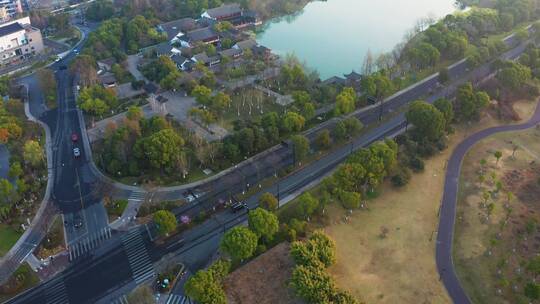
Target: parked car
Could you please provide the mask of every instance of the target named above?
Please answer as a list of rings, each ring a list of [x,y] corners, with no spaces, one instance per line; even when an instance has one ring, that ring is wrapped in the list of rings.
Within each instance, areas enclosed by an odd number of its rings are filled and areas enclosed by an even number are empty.
[[[231,205],[231,209],[233,213],[239,212],[240,211],[244,209],[248,209],[248,207],[246,203],[242,202],[235,202]]]

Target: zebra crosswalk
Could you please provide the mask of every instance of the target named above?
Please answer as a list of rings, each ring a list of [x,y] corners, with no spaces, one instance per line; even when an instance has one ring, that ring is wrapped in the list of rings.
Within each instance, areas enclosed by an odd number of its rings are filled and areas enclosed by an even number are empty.
[[[129,304],[129,302],[126,295],[124,295],[119,298],[111,302],[111,304]]]
[[[128,200],[137,201],[142,201],[144,200],[146,196],[146,192],[140,191],[133,191],[130,193],[130,197],[129,195]]]
[[[123,246],[128,257],[128,261],[131,269],[133,278],[137,284],[139,284],[155,276],[155,272],[142,237],[138,228],[134,228],[122,237]]]
[[[66,287],[62,277],[55,279],[47,283],[47,287],[45,290],[45,294],[46,304],[69,304],[69,300]]]
[[[72,261],[83,255],[91,250],[95,248],[102,242],[106,240],[111,238],[112,234],[110,227],[104,227],[104,228],[95,233],[76,242],[68,246],[69,256],[70,261]]]
[[[186,296],[182,295],[170,294],[167,300],[166,304],[193,304],[196,303]]]

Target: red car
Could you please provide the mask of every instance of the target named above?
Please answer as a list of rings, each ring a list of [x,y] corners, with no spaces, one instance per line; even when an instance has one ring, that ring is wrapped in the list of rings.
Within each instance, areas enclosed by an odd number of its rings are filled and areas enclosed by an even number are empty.
[[[78,140],[78,135],[75,133],[74,132],[71,136],[71,140],[74,142],[77,142]]]

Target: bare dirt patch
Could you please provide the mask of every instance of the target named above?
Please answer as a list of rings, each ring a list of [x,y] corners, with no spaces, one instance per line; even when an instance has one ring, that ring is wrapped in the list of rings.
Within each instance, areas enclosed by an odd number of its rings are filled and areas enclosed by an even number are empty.
[[[295,265],[289,253],[289,243],[281,243],[242,267],[230,274],[224,281],[224,287],[227,297],[227,303],[234,304],[273,304],[277,303],[288,304],[299,304],[304,302],[294,296],[294,292],[288,287],[288,283]]]

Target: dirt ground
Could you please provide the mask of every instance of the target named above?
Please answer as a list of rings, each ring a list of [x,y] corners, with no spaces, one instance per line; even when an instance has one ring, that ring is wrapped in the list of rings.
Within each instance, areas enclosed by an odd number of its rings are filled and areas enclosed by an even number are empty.
[[[294,262],[289,254],[289,243],[281,243],[229,275],[224,282],[224,286],[227,296],[227,303],[232,304],[273,304],[277,303],[284,304],[299,304],[303,302],[295,297],[293,291],[287,286],[294,266]]]
[[[523,294],[523,284],[533,279],[524,267],[530,258],[537,255],[540,250],[540,232],[537,226],[540,219],[540,129],[531,129],[526,131],[498,134],[479,142],[467,155],[462,170],[456,232],[456,240],[454,244],[454,259],[459,276],[474,303],[528,303]],[[498,163],[493,155],[494,151],[501,151],[503,155]],[[502,189],[496,190],[497,180],[501,182]],[[488,213],[487,205],[493,204],[493,210]],[[488,163],[483,166],[479,162],[484,158]],[[512,198],[508,199],[507,192],[513,192]],[[484,196],[485,191],[492,191],[491,195]],[[511,156],[516,147],[515,158]]]
[[[335,207],[329,211],[334,221],[324,230],[336,240],[338,263],[330,269],[340,287],[349,290],[359,299],[369,303],[451,303],[446,291],[439,280],[434,258],[436,233],[438,222],[438,212],[442,195],[445,169],[449,155],[457,143],[478,130],[502,123],[486,115],[479,123],[458,127],[455,134],[451,136],[448,148],[440,154],[426,161],[425,172],[413,175],[410,184],[402,189],[396,189],[388,185],[383,189],[381,196],[370,202],[370,211],[355,211],[348,222],[344,222],[345,213],[342,208]],[[522,101],[517,103],[515,109],[525,120],[532,115],[535,106],[533,102]],[[381,237],[383,230],[388,231],[385,238]]]

